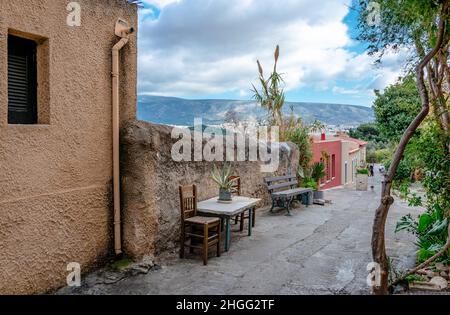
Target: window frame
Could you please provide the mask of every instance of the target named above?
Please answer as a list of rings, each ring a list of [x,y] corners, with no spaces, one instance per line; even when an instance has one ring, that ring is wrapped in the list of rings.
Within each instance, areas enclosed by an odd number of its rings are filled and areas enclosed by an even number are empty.
[[[8,43],[7,62],[8,73],[7,77],[8,103],[8,124],[13,125],[19,125],[21,124],[28,125],[38,124],[38,77],[37,73],[38,69],[37,58],[38,43],[33,40],[18,36],[9,33],[7,39]],[[26,107],[24,106],[25,111],[21,111],[19,107],[14,108],[12,104],[13,98],[20,99],[22,95],[18,93],[14,96],[12,96],[13,80],[20,80],[16,77],[12,77],[11,70],[14,67],[18,68],[18,72],[22,71],[26,78],[26,88],[27,92],[26,99]],[[14,57],[17,61],[20,58],[25,58],[25,69],[20,69],[18,64],[14,65],[12,60]],[[23,83],[21,82],[16,84],[16,89],[21,89],[17,85],[21,85]]]

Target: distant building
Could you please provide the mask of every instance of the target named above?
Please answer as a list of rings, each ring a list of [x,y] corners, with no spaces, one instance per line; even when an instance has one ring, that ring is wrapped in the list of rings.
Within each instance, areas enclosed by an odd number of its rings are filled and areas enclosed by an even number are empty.
[[[313,136],[313,162],[323,162],[325,166],[326,176],[321,182],[320,189],[327,189],[335,187],[354,183],[356,179],[356,171],[359,166],[365,165],[366,161],[366,150],[367,142],[349,137],[346,133],[340,132],[332,135],[323,134],[319,136]]]

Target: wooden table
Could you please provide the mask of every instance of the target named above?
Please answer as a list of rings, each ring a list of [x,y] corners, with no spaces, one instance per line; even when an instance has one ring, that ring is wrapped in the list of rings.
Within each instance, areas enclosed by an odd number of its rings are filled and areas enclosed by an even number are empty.
[[[225,224],[225,251],[229,250],[231,242],[231,226],[230,221],[237,215],[239,215],[248,209],[250,211],[249,216],[248,231],[248,235],[251,236],[252,232],[252,214],[256,206],[261,199],[257,199],[240,196],[234,196],[232,203],[219,203],[217,197],[198,203],[197,208],[198,212],[204,215],[220,217]]]

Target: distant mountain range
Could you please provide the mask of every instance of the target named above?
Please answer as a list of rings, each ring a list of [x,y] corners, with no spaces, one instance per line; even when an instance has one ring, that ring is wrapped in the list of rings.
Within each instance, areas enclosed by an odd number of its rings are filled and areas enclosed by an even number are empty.
[[[138,119],[161,124],[192,126],[194,123],[194,118],[202,118],[204,124],[211,125],[218,125],[223,124],[228,112],[232,111],[241,120],[253,120],[262,118],[266,116],[266,111],[259,106],[256,102],[252,101],[220,100],[190,100],[171,97],[149,96],[139,96],[138,101]],[[300,116],[307,122],[318,120],[328,125],[358,125],[365,122],[369,122],[374,120],[374,111],[370,108],[361,106],[337,104],[313,103],[289,102],[285,104],[284,112],[289,113],[292,106],[295,114]]]

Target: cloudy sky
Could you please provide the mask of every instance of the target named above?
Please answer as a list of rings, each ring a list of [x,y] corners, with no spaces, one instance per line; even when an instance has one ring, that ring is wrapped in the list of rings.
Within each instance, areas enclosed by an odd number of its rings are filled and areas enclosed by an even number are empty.
[[[144,0],[144,8],[140,9],[139,50],[139,94],[173,96],[193,99],[214,98],[239,99],[246,100],[252,98],[251,83],[256,83],[258,78],[256,60],[260,59],[267,73],[272,66],[274,49],[278,43],[281,48],[279,71],[284,74],[288,101],[323,102],[371,106],[374,97],[373,90],[385,88],[389,84],[394,83],[401,73],[401,65],[406,55],[400,53],[387,55],[382,65],[377,67],[373,66],[373,59],[366,54],[364,44],[355,41],[357,13],[350,8],[352,0]]]

